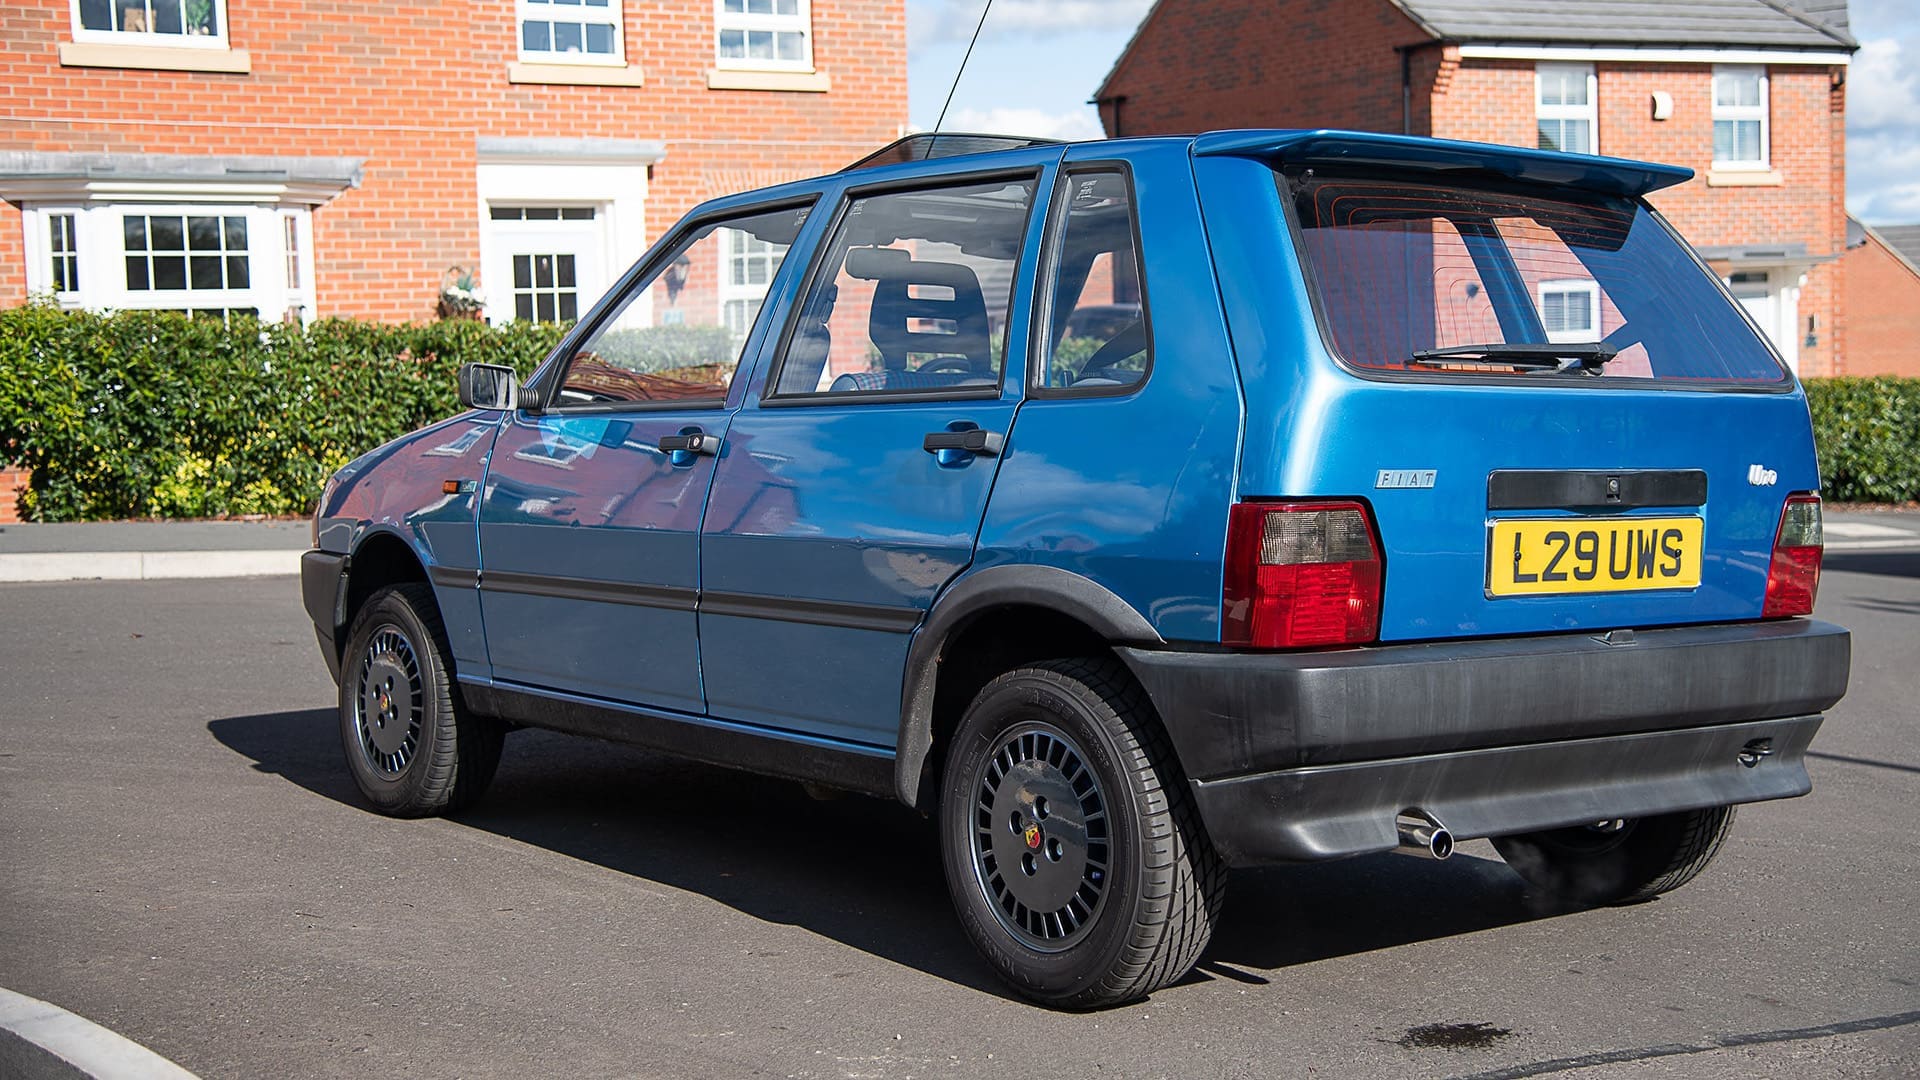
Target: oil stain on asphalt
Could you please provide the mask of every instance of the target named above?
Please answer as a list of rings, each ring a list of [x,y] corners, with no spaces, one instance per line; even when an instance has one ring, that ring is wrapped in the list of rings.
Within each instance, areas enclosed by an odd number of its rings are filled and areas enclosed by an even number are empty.
[[[1398,1045],[1411,1049],[1477,1050],[1489,1048],[1513,1035],[1510,1029],[1496,1027],[1488,1023],[1476,1022],[1425,1025],[1409,1028],[1397,1041]]]

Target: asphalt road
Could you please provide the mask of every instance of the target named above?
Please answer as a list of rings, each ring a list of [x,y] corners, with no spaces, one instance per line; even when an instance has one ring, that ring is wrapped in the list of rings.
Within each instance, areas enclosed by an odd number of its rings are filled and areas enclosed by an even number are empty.
[[[68,1007],[207,1076],[1211,1077],[1215,1076],[1904,1077],[1920,1074],[1920,732],[1920,549],[1831,551],[1819,612],[1856,630],[1853,687],[1815,743],[1813,796],[1742,809],[1730,848],[1689,888],[1633,909],[1559,910],[1532,899],[1483,841],[1438,864],[1392,856],[1237,874],[1228,917],[1196,976],[1138,1006],[1080,1016],[1047,1012],[1006,997],[960,935],[948,907],[929,826],[899,807],[861,798],[815,803],[791,784],[674,763],[623,748],[536,732],[515,733],[490,798],[459,820],[391,821],[364,811],[344,769],[331,717],[332,692],[290,579],[0,586],[0,985]]]

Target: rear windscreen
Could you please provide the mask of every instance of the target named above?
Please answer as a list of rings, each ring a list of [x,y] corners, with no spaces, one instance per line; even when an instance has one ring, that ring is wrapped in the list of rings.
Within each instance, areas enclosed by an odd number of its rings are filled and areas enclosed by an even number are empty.
[[[1751,325],[1684,247],[1638,200],[1566,189],[1463,187],[1308,173],[1280,176],[1282,194],[1293,199],[1304,258],[1326,334],[1342,360],[1363,370],[1486,377],[1523,375],[1554,380],[1648,378],[1702,384],[1776,384],[1789,377]]]

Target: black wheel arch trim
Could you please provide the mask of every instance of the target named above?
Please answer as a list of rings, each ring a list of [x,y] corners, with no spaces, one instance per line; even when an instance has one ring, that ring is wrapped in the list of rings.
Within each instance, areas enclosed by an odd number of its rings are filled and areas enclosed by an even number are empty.
[[[950,585],[938,598],[912,639],[903,678],[901,714],[894,762],[897,797],[909,807],[924,808],[929,797],[924,788],[924,771],[932,751],[933,708],[939,665],[948,642],[981,615],[1008,606],[1040,606],[1074,618],[1114,644],[1161,645],[1165,641],[1138,610],[1104,586],[1084,576],[1056,567],[1034,564],[1008,564],[968,572]]]

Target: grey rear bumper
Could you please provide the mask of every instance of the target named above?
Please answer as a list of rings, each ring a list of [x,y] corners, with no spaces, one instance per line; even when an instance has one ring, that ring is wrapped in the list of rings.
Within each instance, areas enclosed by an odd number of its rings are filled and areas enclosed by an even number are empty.
[[[1394,815],[1420,808],[1463,838],[1803,794],[1810,789],[1801,756],[1826,710],[1845,693],[1850,665],[1850,635],[1841,627],[1804,618],[1771,622],[1657,629],[1605,637],[1576,634],[1286,653],[1121,649],[1120,653],[1151,696],[1191,780],[1214,843],[1236,864],[1338,857],[1394,847]],[[1743,750],[1762,739],[1770,752],[1750,768],[1738,761]]]

